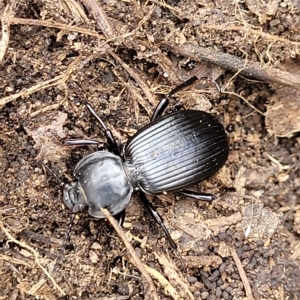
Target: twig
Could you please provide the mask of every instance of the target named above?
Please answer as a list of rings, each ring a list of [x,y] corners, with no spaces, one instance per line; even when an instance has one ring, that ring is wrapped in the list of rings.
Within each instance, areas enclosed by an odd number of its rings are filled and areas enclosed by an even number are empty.
[[[150,2],[154,3],[160,6],[168,9],[175,15],[179,18],[183,19],[185,16],[185,15],[182,11],[182,10],[176,7],[172,6],[169,5],[164,2],[163,2],[156,0],[150,0]]]
[[[129,66],[116,54],[112,51],[109,52],[109,53],[129,74],[138,84],[143,90],[145,94],[145,95],[152,105],[155,105],[156,103],[155,98],[152,94],[149,88],[144,82],[138,74]]]
[[[45,27],[54,28],[70,32],[76,32],[84,34],[91,36],[93,36],[99,39],[105,39],[105,37],[101,35],[100,35],[94,31],[79,27],[65,24],[53,21],[54,20],[45,20],[33,19],[17,18],[15,17],[10,20],[10,23],[15,25],[19,24],[35,26],[41,26]]]
[[[222,91],[223,94],[226,94],[235,96],[241,99],[246,103],[254,110],[258,113],[263,116],[265,116],[265,114],[263,112],[258,109],[253,105],[245,98],[240,94],[234,93],[235,92],[230,92]]]
[[[275,42],[281,42],[285,44],[298,45],[300,45],[300,43],[298,42],[289,40],[282,37],[264,32],[263,32],[261,28],[257,29],[251,28],[248,27],[250,26],[227,25],[218,25],[202,24],[201,27],[203,29],[207,29],[219,31],[228,31],[230,32],[235,31],[239,31],[246,32],[248,35],[261,37],[264,41],[269,40]]]
[[[8,47],[9,40],[10,36],[10,27],[12,12],[15,5],[15,1],[11,1],[13,2],[11,4],[7,4],[4,10],[4,12],[1,19],[2,31],[2,37],[0,43],[0,61],[1,63],[3,59],[5,54]]]
[[[299,258],[300,256],[300,243],[298,243],[295,247],[294,252],[290,257],[290,259],[295,260]]]
[[[168,279],[179,289],[181,294],[185,295],[185,299],[189,299],[194,300],[194,296],[193,295],[189,289],[189,285],[183,277],[182,273],[177,270],[176,266],[173,265],[167,258],[165,254],[164,253],[160,253],[154,252],[155,256],[159,261],[162,266],[163,266]]]
[[[80,55],[77,59],[70,64],[64,74],[59,75],[49,80],[41,82],[35,85],[30,87],[31,88],[24,89],[20,92],[0,99],[0,107],[22,96],[27,96],[40,90],[56,85],[66,82],[69,77],[71,74],[77,67],[81,60],[81,59]]]
[[[231,255],[233,259],[234,260],[237,267],[242,281],[245,289],[246,295],[248,300],[252,300],[254,299],[252,293],[251,287],[249,283],[249,281],[246,275],[240,260],[236,253],[234,249],[230,248]]]
[[[240,72],[240,74],[249,77],[273,83],[277,83],[296,88],[300,90],[300,78],[298,74],[295,74],[271,67],[267,67],[262,69],[259,63],[255,62],[248,62],[246,65],[244,60],[233,55],[217,51],[211,49],[193,45],[188,43],[183,44],[179,46],[169,43],[163,43],[163,45],[169,49],[172,52],[177,55],[189,57],[197,61],[205,61],[219,66],[223,68],[228,69],[234,72]]]
[[[66,295],[64,291],[60,288],[51,275],[40,263],[39,261],[38,254],[34,249],[26,244],[15,239],[8,231],[3,225],[4,224],[0,223],[0,229],[4,232],[8,239],[21,247],[26,249],[33,253],[33,256],[34,254],[36,264],[39,266],[46,276],[50,279],[54,286],[62,295]]]
[[[113,29],[100,5],[94,0],[82,0],[83,4],[86,8],[94,17],[98,25],[101,29],[104,35],[109,39],[115,39],[114,29]],[[156,102],[154,97],[149,88],[135,71],[123,61],[121,59],[112,49],[108,52],[128,73],[138,84],[144,91],[145,95],[152,105],[155,105]]]
[[[169,281],[160,273],[156,270],[152,268],[147,265],[144,265],[144,266],[147,271],[153,278],[157,280],[162,287],[166,294],[171,296],[173,300],[174,299],[182,299],[179,294]],[[131,257],[130,260],[135,266],[135,263]]]
[[[285,206],[278,209],[278,212],[284,212],[291,211],[295,211],[300,209],[300,205],[296,205],[294,206]]]
[[[125,84],[133,98],[136,104],[136,101],[144,108],[148,115],[149,116],[151,116],[153,112],[151,108],[149,108],[149,105],[146,100],[142,97],[140,93],[139,94],[136,88],[132,83],[133,82],[129,82]]]
[[[64,2],[69,9],[71,13],[74,17],[75,20],[81,20],[84,22],[88,23],[89,21],[88,17],[87,17],[83,8],[77,1],[78,0],[64,0]]]
[[[94,0],[81,0],[82,3],[97,22],[97,24],[104,35],[107,39],[112,37],[115,36],[115,31],[113,27],[108,20],[108,19],[105,13],[102,9],[100,5]]]
[[[117,232],[123,241],[126,247],[134,260],[137,267],[143,275],[149,286],[149,291],[147,292],[152,295],[154,299],[158,300],[159,299],[156,292],[155,287],[151,278],[145,268],[143,264],[140,260],[136,254],[134,249],[126,237],[123,230],[107,209],[103,208],[101,208],[102,213],[103,213],[108,220]]]

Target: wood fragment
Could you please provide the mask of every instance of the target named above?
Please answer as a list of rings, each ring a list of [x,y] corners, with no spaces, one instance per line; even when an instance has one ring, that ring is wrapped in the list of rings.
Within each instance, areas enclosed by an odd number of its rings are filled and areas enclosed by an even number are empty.
[[[284,212],[291,211],[295,211],[300,209],[300,205],[296,205],[294,206],[285,206],[278,209],[278,212]]]
[[[13,17],[10,21],[11,24],[16,25],[20,24],[20,25],[41,26],[50,28],[54,28],[62,30],[69,32],[76,32],[96,37],[96,38],[102,40],[106,38],[102,35],[98,34],[97,32],[80,27],[71,25],[65,24],[51,20],[46,20],[30,19]]]
[[[138,92],[135,86],[133,86],[132,82],[128,82],[126,85],[127,88],[135,102],[137,101],[145,110],[147,112],[148,116],[151,116],[153,111],[153,109],[151,108],[149,108],[149,104],[147,102]]]
[[[163,275],[153,268],[149,267],[148,265],[144,265],[147,271],[152,277],[156,279],[163,288],[166,294],[171,296],[173,300],[174,299],[177,300],[182,299],[176,290],[167,279],[167,278],[163,276]],[[133,261],[132,263],[134,263]]]
[[[6,5],[5,9],[1,18],[2,31],[2,35],[0,43],[0,63],[1,63],[4,57],[8,47],[10,36],[10,25],[13,12],[13,9],[15,5],[15,1],[12,1],[12,3]]]
[[[143,263],[140,260],[136,254],[134,249],[126,237],[124,232],[117,222],[107,209],[101,207],[101,211],[105,216],[117,232],[120,237],[124,243],[127,249],[135,262],[135,264],[142,274],[146,281],[150,289],[145,292],[153,296],[153,299],[157,300],[159,299],[153,282],[149,274],[146,270]]]
[[[27,267],[28,268],[33,268],[34,266],[34,262],[30,263],[28,262],[29,260],[26,261],[21,259],[16,258],[6,255],[0,254],[0,260],[6,261],[7,262],[11,264],[23,265]]]
[[[283,85],[290,86],[295,88],[300,89],[300,76],[297,74],[290,73],[276,68],[270,67],[261,68],[261,64],[257,62],[251,62],[244,59],[239,58],[233,55],[229,54],[203,47],[197,46],[187,43],[180,45],[175,45],[171,43],[162,43],[170,51],[177,55],[189,57],[196,61],[203,61],[211,63],[240,74],[249,77],[272,83],[278,83]]]
[[[69,77],[74,71],[78,66],[81,60],[80,56],[72,62],[68,67],[64,74],[59,75],[53,78],[46,81],[39,82],[39,83],[26,89],[21,90],[20,92],[0,99],[0,107],[4,105],[21,97],[27,96],[40,90],[42,90],[56,85],[61,84],[67,81]]]
[[[152,105],[156,105],[156,101],[155,98],[150,90],[150,89],[136,72],[119,57],[115,52],[111,51],[109,53],[129,74],[138,84],[143,90],[145,94],[145,95]]]
[[[93,17],[96,20],[97,24],[104,35],[107,39],[111,38],[115,36],[115,31],[113,27],[108,20],[108,19],[105,13],[102,8],[96,0],[81,0],[82,3]]]
[[[59,246],[63,245],[63,241],[60,239],[52,237],[46,236],[43,234],[37,233],[33,231],[27,230],[29,231],[24,231],[25,236],[35,241],[45,244],[50,244]]]
[[[26,244],[15,239],[4,226],[1,222],[0,224],[0,228],[5,234],[9,241],[11,241],[20,246],[28,250],[33,254],[35,258],[35,262],[44,273],[51,281],[55,288],[64,296],[66,295],[65,293],[56,282],[54,278],[52,276],[41,264],[39,260],[39,256],[38,254],[33,248]]]
[[[239,274],[243,283],[245,290],[246,295],[248,300],[252,300],[254,299],[249,281],[244,270],[241,262],[235,250],[231,248],[230,249],[232,258],[234,260],[239,272]]]
[[[294,253],[290,256],[290,259],[295,260],[300,258],[300,242],[296,245]]]
[[[168,259],[164,253],[160,252],[161,253],[155,252],[154,251],[155,256],[159,261],[159,262],[164,268],[165,273],[167,276],[171,284],[172,283],[178,289],[180,294],[181,294],[181,297],[186,297],[183,299],[189,299],[194,300],[194,296],[193,295],[189,289],[189,285],[186,280],[183,276],[182,274],[172,262]]]
[[[85,12],[80,4],[75,0],[64,0],[64,1],[66,5],[67,6],[74,17],[75,19],[84,21],[86,23],[90,22],[89,21],[88,17],[86,16]]]

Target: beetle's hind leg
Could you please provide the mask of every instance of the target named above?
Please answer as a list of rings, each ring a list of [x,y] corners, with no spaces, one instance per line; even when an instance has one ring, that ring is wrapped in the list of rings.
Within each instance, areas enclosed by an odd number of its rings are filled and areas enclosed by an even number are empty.
[[[216,199],[216,196],[210,194],[199,192],[187,190],[184,190],[177,193],[197,200],[210,202]]]
[[[186,267],[184,262],[182,259],[182,258],[177,249],[177,245],[176,244],[172,238],[168,230],[164,224],[163,219],[153,206],[148,200],[144,192],[140,192],[140,196],[145,206],[150,214],[161,227],[165,233],[166,236],[171,246],[174,250],[181,263],[182,267],[183,270],[186,271]]]
[[[173,96],[175,94],[186,87],[190,86],[191,85],[200,78],[196,77],[198,76],[193,76],[178,86],[176,87],[163,97],[163,98],[156,107],[154,112],[151,118],[151,121],[153,121],[162,115],[169,103],[169,97]],[[214,79],[207,77],[203,77],[200,79],[207,78],[215,85],[218,92],[220,93],[221,91],[221,89]]]
[[[141,191],[140,196],[146,208],[150,214],[161,227],[165,233],[168,240],[172,248],[177,251],[177,246],[173,239],[172,238],[169,232],[164,224],[163,219],[153,206],[148,200],[143,192],[142,193]]]

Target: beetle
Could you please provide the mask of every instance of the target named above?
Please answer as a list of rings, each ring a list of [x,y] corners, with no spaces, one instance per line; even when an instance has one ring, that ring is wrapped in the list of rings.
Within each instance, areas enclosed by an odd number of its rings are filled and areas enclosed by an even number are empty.
[[[125,210],[129,203],[133,192],[139,191],[144,204],[151,215],[163,229],[172,247],[176,250],[176,245],[164,224],[163,219],[147,199],[145,194],[154,195],[165,193],[174,193],[184,195],[198,200],[211,201],[215,199],[213,195],[188,190],[189,187],[193,186],[215,174],[226,162],[229,152],[229,141],[224,127],[213,115],[203,111],[195,110],[181,110],[162,116],[169,102],[168,98],[180,90],[196,81],[198,77],[192,77],[168,93],[159,103],[154,112],[150,123],[135,133],[122,148],[118,145],[112,133],[97,114],[90,104],[86,102],[87,109],[95,117],[105,133],[107,141],[104,145],[95,140],[81,139],[69,139],[65,141],[65,145],[98,145],[100,149],[82,158],[77,164],[73,173],[76,180],[65,184],[63,188],[63,204],[74,213],[88,209],[90,215],[98,219],[105,218],[100,208],[107,208],[113,216],[119,220],[119,225],[123,223],[125,216]]]

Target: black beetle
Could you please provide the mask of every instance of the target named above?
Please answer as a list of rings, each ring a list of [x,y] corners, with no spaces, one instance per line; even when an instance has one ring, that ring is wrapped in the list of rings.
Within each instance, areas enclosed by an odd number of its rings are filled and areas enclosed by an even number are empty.
[[[146,198],[145,194],[155,195],[165,193],[177,193],[200,200],[211,201],[216,198],[212,195],[186,190],[189,187],[195,185],[213,175],[223,166],[227,159],[229,151],[229,144],[227,135],[223,126],[213,115],[203,111],[189,110],[177,111],[162,117],[161,116],[168,104],[168,98],[183,88],[194,82],[197,78],[193,77],[173,90],[162,99],[156,108],[150,123],[134,134],[122,148],[118,146],[111,132],[105,125],[93,109],[90,104],[86,103],[88,109],[98,121],[105,132],[107,140],[106,147],[108,151],[96,151],[82,158],[76,166],[74,172],[75,181],[65,184],[63,190],[63,203],[74,213],[81,211],[87,207],[91,216],[98,218],[105,218],[100,209],[105,207],[118,219],[121,225],[124,220],[125,210],[130,201],[133,191],[140,191],[143,202],[154,219],[161,225],[167,236],[172,247],[176,250],[176,245],[170,236],[168,231],[164,225],[162,218]],[[84,145],[101,144],[94,140],[66,140],[65,145]]]

